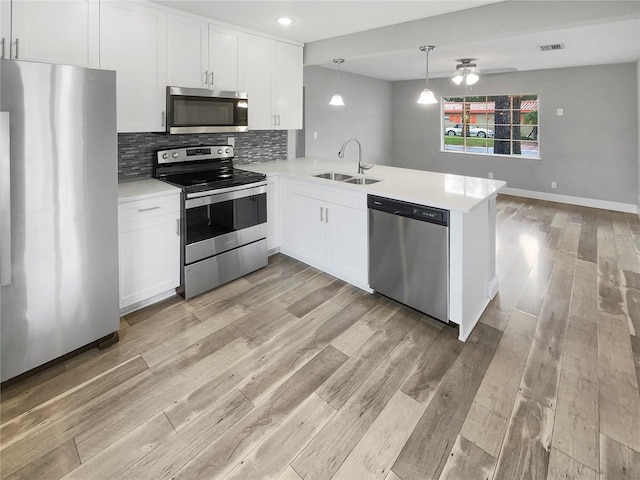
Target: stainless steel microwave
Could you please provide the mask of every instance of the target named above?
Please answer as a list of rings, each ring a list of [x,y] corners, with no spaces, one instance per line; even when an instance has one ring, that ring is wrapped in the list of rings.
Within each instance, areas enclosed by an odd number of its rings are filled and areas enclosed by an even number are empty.
[[[187,88],[167,86],[167,132],[172,134],[195,133],[243,132],[248,130],[248,95],[244,92],[222,91],[194,88]]]

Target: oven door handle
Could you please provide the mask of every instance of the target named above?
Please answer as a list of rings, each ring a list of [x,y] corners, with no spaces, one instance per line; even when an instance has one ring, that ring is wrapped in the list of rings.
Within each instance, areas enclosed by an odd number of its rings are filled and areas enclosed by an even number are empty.
[[[222,192],[213,190],[215,191],[200,192],[186,195],[185,204],[185,209],[195,208],[200,206],[209,205],[252,196],[262,194],[267,192],[267,187],[266,183],[261,183],[261,184],[247,188],[237,189],[237,187],[230,191],[226,191]]]

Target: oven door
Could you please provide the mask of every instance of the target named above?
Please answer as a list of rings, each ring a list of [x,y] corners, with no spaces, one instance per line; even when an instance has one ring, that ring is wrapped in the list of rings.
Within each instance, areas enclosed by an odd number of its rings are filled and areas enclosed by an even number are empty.
[[[216,191],[195,194],[196,198],[190,198],[188,193],[185,201],[184,260],[185,265],[210,257],[265,238],[267,231],[266,194],[266,184],[262,183],[258,185],[235,187],[216,193]]]

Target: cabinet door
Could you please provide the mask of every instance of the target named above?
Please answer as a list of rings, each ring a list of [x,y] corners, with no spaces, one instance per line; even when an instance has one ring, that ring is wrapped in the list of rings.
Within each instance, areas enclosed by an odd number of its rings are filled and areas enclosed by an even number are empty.
[[[168,85],[181,87],[202,88],[208,86],[207,56],[208,46],[208,24],[194,19],[170,14],[168,18],[167,40],[167,75]]]
[[[366,210],[361,210],[345,206],[328,203],[326,216],[327,226],[327,271],[341,278],[357,285],[364,286],[368,285],[368,223]]]
[[[303,57],[303,51],[302,47],[297,46],[277,41],[276,46],[277,50],[276,55],[276,77],[274,93],[274,109],[277,116],[277,128],[282,129],[302,129],[302,123]]]
[[[99,64],[99,3],[94,0],[82,0],[78,1],[13,1],[11,5],[12,33],[12,58],[16,58],[24,60],[98,68]],[[5,47],[8,58],[8,43]]]
[[[101,68],[117,71],[117,111],[119,132],[165,131],[166,74],[166,13],[157,9],[126,2],[101,2],[100,48],[101,56]]]
[[[10,58],[10,45],[12,40],[11,37],[11,0],[0,0],[0,59],[6,59]]]
[[[120,309],[124,308],[176,288],[180,282],[180,240],[178,228],[179,213],[158,217],[150,222],[139,222],[121,226],[119,237],[120,265]]]
[[[324,204],[318,200],[297,194],[293,194],[282,200],[288,203],[287,210],[287,215],[282,218],[283,224],[283,249],[288,249],[289,253],[297,259],[321,269],[325,267],[326,249],[326,229]]]
[[[272,90],[275,61],[275,41],[252,35],[245,35],[243,54],[244,80],[244,90],[248,93],[249,109],[249,129],[254,130],[266,130],[275,128],[271,105],[272,99]]]
[[[239,32],[209,24],[209,43],[208,47],[209,57],[209,87],[218,90],[238,91],[242,89],[242,81],[240,56],[241,40],[241,33]]]

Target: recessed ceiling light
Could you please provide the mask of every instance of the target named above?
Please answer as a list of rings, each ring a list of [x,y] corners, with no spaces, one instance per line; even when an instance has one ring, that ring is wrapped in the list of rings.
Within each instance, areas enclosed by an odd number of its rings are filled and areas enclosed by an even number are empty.
[[[289,25],[293,23],[293,21],[291,18],[287,17],[282,17],[277,20],[281,25],[285,25],[285,26]]]

